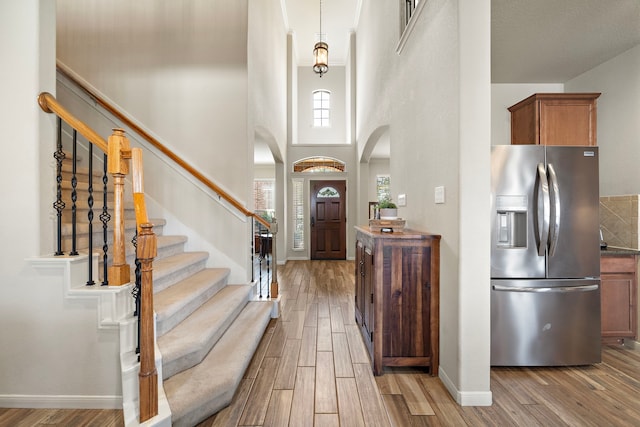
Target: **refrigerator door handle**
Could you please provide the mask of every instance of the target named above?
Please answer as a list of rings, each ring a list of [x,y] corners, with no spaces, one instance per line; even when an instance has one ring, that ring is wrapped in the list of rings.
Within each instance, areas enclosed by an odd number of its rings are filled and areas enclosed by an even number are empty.
[[[551,198],[551,218],[549,232],[549,256],[553,256],[556,250],[559,236],[561,212],[559,188],[557,176],[553,164],[549,163],[548,166],[549,186]]]
[[[514,287],[498,285],[493,285],[492,289],[496,291],[521,292],[526,292],[541,293],[545,292],[547,293],[564,292],[562,293],[571,292],[584,292],[597,290],[599,286],[597,283],[592,285],[572,286],[546,287]]]
[[[544,256],[548,242],[550,219],[550,209],[549,186],[545,167],[543,163],[539,163],[537,167],[538,179],[536,191],[537,203],[537,219],[536,223],[538,228],[539,239],[538,244],[538,256]],[[542,193],[542,204],[539,203],[540,195],[540,190]]]

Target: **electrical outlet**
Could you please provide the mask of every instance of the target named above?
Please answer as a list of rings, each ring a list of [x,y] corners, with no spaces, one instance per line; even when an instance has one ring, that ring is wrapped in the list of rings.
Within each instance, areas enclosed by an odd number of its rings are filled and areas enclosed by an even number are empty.
[[[439,187],[435,187],[434,196],[434,200],[436,204],[444,204],[445,202],[445,187],[443,186],[437,186]]]
[[[397,204],[399,207],[402,206],[406,206],[406,194],[399,194],[397,197]]]

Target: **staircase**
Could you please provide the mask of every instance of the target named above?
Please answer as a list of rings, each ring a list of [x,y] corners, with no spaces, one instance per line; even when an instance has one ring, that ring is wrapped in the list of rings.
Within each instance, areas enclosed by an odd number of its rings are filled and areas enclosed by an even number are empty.
[[[165,220],[153,219],[154,231],[157,236],[157,256],[153,263],[154,306],[156,315],[156,357],[161,399],[165,396],[170,410],[171,426],[192,426],[214,414],[229,404],[269,322],[273,309],[273,302],[251,301],[255,293],[251,284],[228,284],[229,268],[207,268],[208,252],[185,252],[186,236],[164,236],[163,231]],[[121,355],[124,415],[126,425],[138,425],[137,376],[139,365],[135,354],[137,319],[132,316],[121,319]],[[76,174],[78,198],[77,216],[78,250],[86,252],[88,241],[86,194],[88,170],[79,168]],[[71,167],[68,160],[63,163],[63,198],[69,211],[71,206]],[[102,173],[94,171],[93,184],[95,193],[94,218],[99,216],[102,203]],[[136,227],[133,206],[126,205],[125,226],[128,242],[132,239]],[[63,250],[69,252],[71,245],[70,213],[63,214]],[[99,220],[93,224],[93,252],[102,251],[102,224]],[[127,251],[127,261],[131,266],[133,283],[135,250],[130,242]],[[154,419],[144,425],[164,424]],[[112,240],[112,230],[107,236]],[[102,264],[98,269],[102,276]],[[164,405],[160,402],[160,413]]]

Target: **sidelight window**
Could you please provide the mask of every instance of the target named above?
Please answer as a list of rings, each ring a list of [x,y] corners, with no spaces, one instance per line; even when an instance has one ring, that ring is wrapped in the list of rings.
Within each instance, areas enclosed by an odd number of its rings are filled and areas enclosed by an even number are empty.
[[[292,200],[293,234],[293,241],[292,248],[295,250],[304,250],[304,210],[303,187],[304,180],[300,179],[294,179],[292,183]]]

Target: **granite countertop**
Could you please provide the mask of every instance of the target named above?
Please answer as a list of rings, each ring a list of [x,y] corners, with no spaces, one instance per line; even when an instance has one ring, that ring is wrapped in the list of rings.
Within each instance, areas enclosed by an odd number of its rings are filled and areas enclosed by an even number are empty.
[[[605,249],[601,249],[601,256],[605,256],[626,255],[640,255],[640,250],[632,249],[628,248],[624,248],[612,246],[609,246]]]

